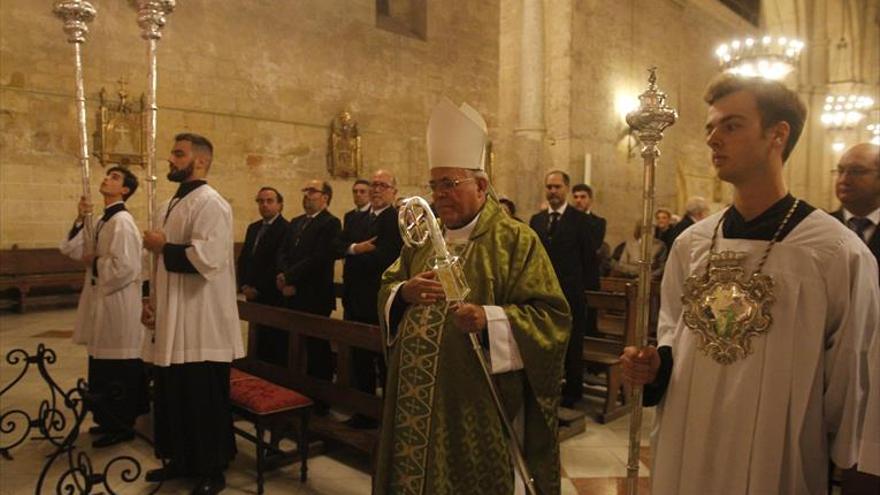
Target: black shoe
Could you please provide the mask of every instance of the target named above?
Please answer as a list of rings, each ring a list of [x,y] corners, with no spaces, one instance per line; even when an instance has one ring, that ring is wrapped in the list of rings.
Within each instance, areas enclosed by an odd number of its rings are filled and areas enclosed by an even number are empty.
[[[133,440],[135,436],[134,432],[130,431],[120,431],[116,432],[108,433],[94,441],[91,446],[94,448],[102,448]]]
[[[162,482],[184,477],[186,475],[175,465],[170,463],[163,467],[147,471],[145,477],[145,481],[153,483]]]
[[[214,495],[221,492],[226,487],[224,475],[220,474],[214,476],[204,477],[199,480],[191,492],[191,495]]]
[[[110,429],[104,426],[98,425],[89,428],[87,433],[94,435],[106,435],[112,433]]]

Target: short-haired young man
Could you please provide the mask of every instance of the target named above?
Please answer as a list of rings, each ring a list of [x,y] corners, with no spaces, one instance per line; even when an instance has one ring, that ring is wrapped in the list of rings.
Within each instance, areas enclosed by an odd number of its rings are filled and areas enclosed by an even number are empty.
[[[141,236],[132,216],[125,208],[125,202],[138,188],[138,178],[126,168],[113,167],[108,170],[99,188],[104,202],[104,212],[93,228],[93,252],[86,252],[84,221],[93,206],[84,199],[80,199],[78,219],[61,246],[61,251],[72,258],[82,260],[87,268],[85,283],[79,301],[73,339],[77,343],[87,345],[89,355],[88,380],[90,391],[98,399],[91,405],[96,426],[89,432],[103,435],[92,444],[96,447],[106,447],[134,438],[133,426],[137,416],[147,411],[146,377],[141,356],[144,332],[140,319]]]
[[[862,241],[838,221],[788,193],[782,169],[802,129],[807,112],[796,94],[778,82],[725,75],[710,84],[707,95],[706,141],[712,151],[712,162],[720,178],[734,186],[734,205],[692,226],[679,237],[667,262],[663,281],[658,333],[658,349],[627,347],[622,358],[625,378],[644,385],[646,405],[659,404],[654,437],[652,493],[685,495],[714,493],[732,495],[776,493],[794,494],[825,493],[829,459],[845,469],[857,462],[866,393],[868,344],[880,321],[880,289],[876,281],[876,262]]]

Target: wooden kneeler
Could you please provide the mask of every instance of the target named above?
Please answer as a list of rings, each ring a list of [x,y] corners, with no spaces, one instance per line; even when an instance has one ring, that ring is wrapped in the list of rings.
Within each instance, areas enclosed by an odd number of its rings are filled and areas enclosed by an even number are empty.
[[[313,406],[313,400],[299,393],[232,367],[230,377],[230,396],[233,415],[253,423],[256,430],[256,436],[233,425],[233,429],[236,434],[255,443],[258,495],[263,493],[265,453],[272,451],[286,457],[292,454],[285,452],[265,441],[265,432],[274,425],[283,422],[288,422],[293,418],[298,418],[297,452],[301,460],[300,481],[304,483],[307,479],[307,464],[309,443],[307,437],[309,417]]]

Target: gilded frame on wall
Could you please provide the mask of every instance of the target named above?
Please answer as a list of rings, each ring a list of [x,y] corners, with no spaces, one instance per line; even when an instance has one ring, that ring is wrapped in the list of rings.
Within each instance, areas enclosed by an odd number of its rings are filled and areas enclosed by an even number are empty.
[[[328,142],[327,163],[328,173],[335,178],[359,178],[362,170],[362,157],[361,140],[357,123],[349,112],[343,111],[332,120],[330,128],[330,134]]]
[[[97,114],[97,121],[96,130],[93,136],[93,153],[99,160],[104,167],[119,165],[127,167],[134,165],[144,166],[145,162],[144,115],[144,98],[142,94],[137,106],[132,105],[128,100],[128,95],[124,87],[124,81],[120,81],[119,98],[118,102],[108,102],[106,95],[106,89],[102,88],[99,94],[100,104]]]

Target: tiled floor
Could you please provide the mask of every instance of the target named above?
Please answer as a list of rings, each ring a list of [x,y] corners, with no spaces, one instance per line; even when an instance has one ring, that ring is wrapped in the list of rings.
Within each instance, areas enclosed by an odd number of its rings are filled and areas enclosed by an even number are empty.
[[[589,420],[586,432],[564,442],[561,446],[562,466],[562,493],[605,495],[624,493],[629,422],[627,416],[604,426]],[[76,379],[85,375],[86,355],[84,348],[71,343],[69,337],[73,326],[74,310],[55,310],[24,314],[0,314],[0,387],[4,387],[15,378],[22,365],[13,366],[6,362],[5,356],[11,349],[20,348],[33,354],[40,341],[57,353],[57,361],[48,368],[63,390],[75,386]],[[370,494],[370,476],[364,471],[368,461],[350,452],[335,451],[309,459],[309,480],[305,485],[298,482],[299,464],[293,465],[267,474],[265,493],[329,495]],[[0,459],[0,493],[7,495],[33,494],[41,470],[53,450],[47,441],[28,440],[11,451],[14,460]],[[95,471],[102,470],[109,459],[124,454],[140,460],[144,470],[159,467],[148,445],[141,441],[133,441],[110,449],[91,450],[87,433],[82,434],[76,446],[90,455]],[[34,369],[30,369],[24,380],[3,396],[0,413],[20,408],[34,416],[41,400],[48,397],[47,389]],[[256,493],[253,446],[238,438],[239,454],[226,474],[228,488],[225,493]],[[152,486],[141,481],[129,484],[120,481],[120,473],[128,466],[119,461],[111,470],[112,487],[119,493],[149,493]],[[649,456],[647,449],[647,435],[653,420],[653,410],[646,410],[643,422],[640,494],[648,494],[647,480]],[[58,459],[47,477],[53,486],[43,488],[43,493],[55,493],[54,485],[63,474],[62,459]],[[164,484],[160,493],[187,493],[189,486],[183,482]],[[137,427],[142,431],[150,431],[149,417],[142,417]],[[9,443],[8,435],[1,434],[0,445]],[[83,427],[92,426],[87,420]]]

